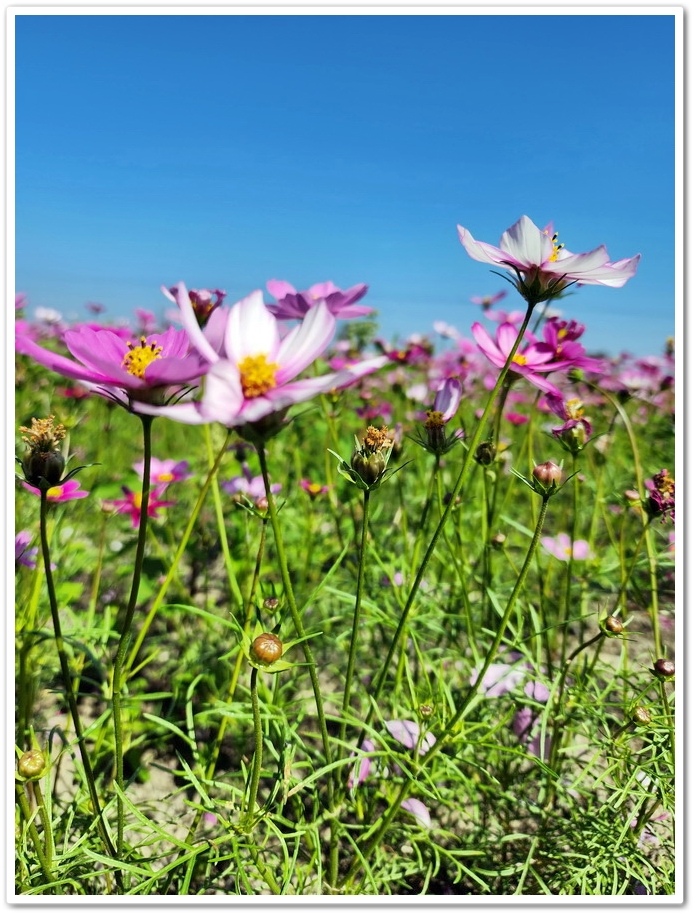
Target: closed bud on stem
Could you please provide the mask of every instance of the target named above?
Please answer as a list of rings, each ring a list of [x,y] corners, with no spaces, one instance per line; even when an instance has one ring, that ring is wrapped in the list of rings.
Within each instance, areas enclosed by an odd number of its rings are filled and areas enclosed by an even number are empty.
[[[645,726],[649,725],[652,720],[650,710],[643,706],[638,706],[633,709],[631,717],[632,721],[636,724]]]
[[[21,462],[26,481],[33,487],[48,489],[59,484],[65,467],[65,460],[58,446],[66,433],[65,427],[61,424],[54,425],[54,416],[43,419],[32,418],[31,428],[20,427],[20,432],[25,433],[22,439],[27,445],[27,450]]]
[[[376,483],[384,471],[386,466],[384,455],[380,452],[377,452],[365,454],[363,450],[356,449],[352,455],[351,464],[352,469],[357,472],[365,483],[369,485]]]
[[[656,660],[653,669],[653,673],[659,678],[665,680],[674,678],[675,674],[675,665],[673,661],[661,658]]]
[[[19,759],[18,764],[18,771],[20,776],[27,780],[36,780],[42,775],[46,767],[46,760],[44,755],[39,749],[33,749],[25,752]]]
[[[262,665],[272,664],[280,659],[283,653],[283,645],[280,639],[274,633],[262,633],[254,639],[251,645],[251,655],[253,660]]]
[[[545,488],[549,489],[557,487],[562,478],[562,469],[552,461],[547,461],[534,467],[532,474],[535,480]]]
[[[480,443],[477,447],[474,458],[477,463],[483,466],[488,466],[493,463],[497,454],[497,450],[493,442],[489,440]]]
[[[602,628],[607,635],[618,636],[624,631],[624,626],[622,622],[618,617],[612,616],[607,616],[602,623]]]

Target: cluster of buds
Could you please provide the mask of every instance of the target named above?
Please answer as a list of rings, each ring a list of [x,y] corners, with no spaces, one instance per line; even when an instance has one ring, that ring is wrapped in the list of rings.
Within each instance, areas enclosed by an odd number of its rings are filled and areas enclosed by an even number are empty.
[[[43,419],[32,419],[30,428],[21,426],[19,431],[23,433],[22,439],[28,447],[20,463],[27,483],[40,490],[48,490],[60,484],[65,465],[65,459],[58,445],[66,435],[65,427],[61,424],[54,425],[54,416]],[[72,472],[65,480],[72,476],[76,472]]]
[[[675,482],[666,469],[663,469],[646,482],[648,494],[643,507],[651,519],[661,517],[662,523],[669,516],[673,522],[675,518]]]
[[[393,473],[400,469],[387,471],[387,467],[394,444],[388,428],[384,426],[379,429],[369,425],[361,441],[355,436],[355,445],[350,464],[330,449],[329,451],[340,460],[337,469],[340,474],[356,486],[365,491],[376,489]]]

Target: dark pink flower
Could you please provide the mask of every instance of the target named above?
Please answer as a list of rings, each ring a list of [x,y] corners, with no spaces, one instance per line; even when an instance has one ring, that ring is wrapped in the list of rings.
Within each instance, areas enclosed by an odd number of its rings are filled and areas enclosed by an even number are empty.
[[[536,341],[524,347],[520,347],[513,357],[510,370],[525,378],[531,383],[547,393],[562,397],[561,392],[541,374],[550,372],[558,368],[554,360],[554,350],[547,344]],[[496,368],[502,369],[512,349],[518,333],[514,325],[506,322],[498,327],[495,342],[481,324],[477,322],[472,327],[473,336],[480,350]]]
[[[179,482],[191,478],[188,461],[182,460],[169,459],[161,460],[152,456],[150,470],[150,483],[155,494],[161,495],[170,483]],[[133,470],[142,478],[144,467],[144,460],[133,464]]]
[[[124,496],[115,500],[105,500],[102,507],[108,511],[114,511],[120,514],[128,514],[131,518],[132,527],[137,528],[140,523],[142,503],[142,494],[131,490],[125,486],[121,486]],[[149,518],[157,518],[159,511],[163,508],[174,505],[174,501],[163,501],[158,499],[155,493],[150,492],[147,514]]]
[[[54,503],[60,503],[87,497],[90,491],[81,490],[79,482],[73,477],[65,482],[49,488],[46,492],[48,501]],[[33,493],[40,496],[42,492],[37,488],[25,483],[23,483],[24,488]]]
[[[315,284],[302,293],[285,281],[271,280],[267,284],[268,292],[279,301],[266,307],[279,319],[283,320],[303,318],[311,308],[315,307],[320,301],[324,301],[330,313],[337,319],[346,319],[360,317],[372,314],[374,310],[370,307],[353,305],[366,294],[368,287],[364,284],[358,284],[344,291],[338,288],[330,281]]]

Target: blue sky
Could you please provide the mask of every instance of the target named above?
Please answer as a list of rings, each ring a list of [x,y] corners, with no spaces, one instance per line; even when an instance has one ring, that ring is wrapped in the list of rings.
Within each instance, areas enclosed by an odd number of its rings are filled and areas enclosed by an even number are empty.
[[[497,244],[502,231],[526,213],[541,227],[552,220],[567,248],[578,253],[605,242],[613,260],[642,253],[638,274],[622,289],[585,288],[564,302],[565,315],[585,322],[587,349],[657,353],[674,330],[675,264],[675,23],[673,15],[602,15],[589,7],[587,15],[171,15],[16,15],[16,32],[16,261],[15,288],[28,294],[30,305],[56,308],[70,319],[87,317],[86,302],[104,303],[109,317],[129,316],[137,306],[161,313],[168,305],[158,288],[182,280],[190,287],[223,287],[230,303],[273,279],[285,279],[300,289],[329,278],[343,288],[363,281],[371,287],[364,302],[377,308],[382,336],[430,333],[437,319],[467,332],[480,313],[468,298],[496,292],[506,285],[485,266],[469,259],[458,240],[456,226],[462,223],[477,238]],[[518,308],[513,290],[502,307]]]

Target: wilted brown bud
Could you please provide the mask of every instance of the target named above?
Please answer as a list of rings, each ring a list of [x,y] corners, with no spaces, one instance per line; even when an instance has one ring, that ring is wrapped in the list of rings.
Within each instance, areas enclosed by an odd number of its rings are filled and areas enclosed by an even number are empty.
[[[675,677],[675,665],[673,661],[660,658],[662,659],[657,659],[654,665],[653,672],[656,676],[662,679],[670,679]]]
[[[646,726],[650,724],[652,717],[650,712],[645,706],[638,706],[634,708],[631,716],[632,720],[635,724]]]
[[[604,620],[602,626],[605,631],[606,632],[612,635],[619,635],[624,631],[624,626],[622,622],[618,617],[612,616],[607,616]]]

